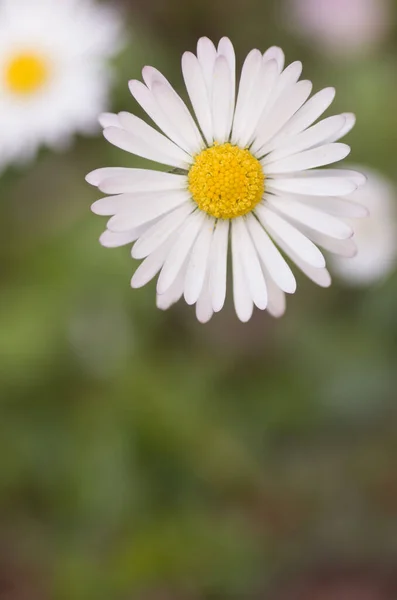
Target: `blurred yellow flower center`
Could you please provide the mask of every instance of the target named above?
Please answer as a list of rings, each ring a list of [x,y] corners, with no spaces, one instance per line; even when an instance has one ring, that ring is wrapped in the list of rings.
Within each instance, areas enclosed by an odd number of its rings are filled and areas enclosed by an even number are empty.
[[[18,95],[29,95],[35,93],[46,83],[49,74],[48,63],[41,55],[33,53],[25,52],[16,55],[11,59],[6,67],[5,75],[6,85],[11,92]]]
[[[244,215],[253,210],[263,197],[265,176],[261,164],[248,150],[240,148],[229,143],[216,145],[204,150],[196,156],[188,175],[190,193],[200,209],[216,218],[229,219]]]

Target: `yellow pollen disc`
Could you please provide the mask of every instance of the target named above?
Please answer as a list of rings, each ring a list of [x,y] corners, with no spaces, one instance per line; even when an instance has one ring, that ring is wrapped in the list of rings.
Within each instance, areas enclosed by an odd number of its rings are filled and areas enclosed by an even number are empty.
[[[253,210],[263,197],[265,188],[264,184],[265,178],[261,164],[248,150],[240,148],[229,143],[216,145],[204,150],[196,156],[188,175],[190,193],[200,209],[216,218],[229,219],[244,215]]]
[[[46,83],[49,74],[48,63],[38,54],[25,52],[16,55],[11,59],[6,67],[5,76],[6,85],[11,92],[18,95],[27,95],[35,93]]]

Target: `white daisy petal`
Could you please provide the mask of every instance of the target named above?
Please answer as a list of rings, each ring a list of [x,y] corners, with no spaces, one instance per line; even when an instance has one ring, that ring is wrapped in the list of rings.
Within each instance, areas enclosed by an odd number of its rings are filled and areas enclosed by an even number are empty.
[[[170,190],[187,189],[188,185],[187,176],[146,169],[118,168],[111,168],[107,169],[101,169],[88,175],[89,182],[96,181],[95,185],[104,193],[111,194],[116,194],[151,191],[163,191]]]
[[[288,218],[293,220],[296,225],[304,225],[320,233],[336,239],[347,239],[353,236],[353,229],[345,222],[317,209],[298,202],[286,196],[282,197],[268,197],[266,204]]]
[[[172,149],[167,145],[167,139],[159,133],[155,136],[155,130],[153,130],[153,135],[150,136],[150,141],[155,144],[155,139],[160,142],[160,148],[155,145],[149,145],[141,138],[128,131],[114,127],[109,127],[104,130],[104,137],[112,144],[126,151],[146,159],[158,162],[162,164],[184,169],[189,168],[184,156],[179,156],[175,150],[177,146]],[[167,147],[170,153],[164,153]],[[160,141],[160,137],[164,139]]]
[[[306,237],[301,232],[265,206],[262,204],[256,207],[255,211],[260,221],[280,247],[284,248],[290,248],[301,260],[315,268],[321,268],[325,267],[325,260],[319,249]]]
[[[133,242],[139,238],[139,237],[147,227],[145,224],[144,226],[128,231],[117,233],[107,230],[102,233],[99,239],[100,243],[105,247],[112,248],[119,247]]]
[[[339,161],[346,157],[350,152],[350,147],[345,144],[337,143],[325,145],[309,150],[297,154],[271,163],[266,165],[266,173],[270,175],[290,173],[294,173],[334,163]]]
[[[198,152],[203,148],[204,143],[200,133],[192,117],[185,104],[178,94],[169,86],[163,83],[155,81],[151,90],[155,99],[167,118],[174,128],[178,131],[178,135],[188,144],[189,151],[192,155]]]
[[[285,294],[272,279],[272,278],[266,275],[265,276],[268,293],[268,301],[267,310],[272,316],[276,318],[280,318],[285,313],[286,307],[286,299]]]
[[[178,235],[177,239],[168,256],[161,271],[157,284],[157,293],[161,294],[165,292],[175,280],[184,262],[188,257],[192,247],[205,219],[205,213],[197,211],[188,216],[184,225]]]
[[[343,113],[342,115],[345,119],[345,124],[343,128],[338,132],[329,138],[328,143],[334,142],[344,137],[352,130],[355,125],[356,121],[356,116],[352,113]]]
[[[169,237],[165,242],[145,259],[139,266],[135,272],[131,280],[131,288],[139,288],[145,285],[155,277],[162,267],[175,241],[175,234]]]
[[[257,307],[262,310],[266,309],[267,305],[267,290],[265,280],[256,249],[249,234],[243,216],[233,220],[232,225],[232,235],[235,239],[235,245],[238,246],[242,265],[252,300]]]
[[[208,272],[207,276],[196,304],[196,316],[199,322],[203,324],[207,323],[212,317],[214,312],[211,302],[211,297],[209,288],[208,277]]]
[[[218,55],[226,58],[229,68],[231,79],[231,98],[232,112],[234,112],[235,101],[236,87],[236,59],[235,55],[234,48],[229,38],[223,37],[220,41],[218,45]],[[233,113],[232,116],[233,119]]]
[[[271,47],[263,54],[263,58],[265,62],[267,61],[274,60],[276,61],[278,68],[278,72],[281,73],[284,67],[285,59],[285,55],[281,48],[274,46],[272,47]]]
[[[263,266],[277,285],[280,288],[285,292],[293,294],[296,290],[296,280],[289,266],[281,254],[271,240],[264,229],[253,215],[249,214],[247,217],[247,225],[259,256]]]
[[[274,84],[278,75],[277,64],[275,60],[270,61],[262,62],[262,66],[256,84],[253,88],[246,104],[244,112],[244,123],[243,130],[236,140],[236,143],[244,148],[252,140],[255,135],[256,128],[269,100]]]
[[[259,124],[255,140],[252,146],[251,151],[256,155],[263,156],[263,146],[274,136],[305,102],[311,93],[312,85],[310,81],[300,81],[294,85],[292,89],[287,91],[277,102],[275,106],[267,112]]]
[[[353,238],[345,239],[337,239],[329,237],[308,228],[304,228],[304,234],[316,244],[320,246],[324,249],[334,254],[348,258],[356,257],[357,251],[357,246]]]
[[[251,295],[249,291],[247,281],[244,272],[241,255],[241,251],[238,237],[233,228],[231,237],[232,243],[232,260],[233,282],[233,293],[235,310],[238,317],[242,322],[247,322],[252,316],[254,305]]]
[[[327,288],[331,285],[332,281],[330,274],[326,268],[316,268],[312,266],[301,260],[301,258],[289,248],[285,247],[283,249],[287,255],[289,255],[291,259],[306,276],[312,281],[321,287]]]
[[[118,115],[113,113],[102,113],[99,117],[99,121],[100,125],[104,128],[109,127],[120,127],[120,124]]]
[[[231,75],[227,60],[224,56],[220,56],[215,60],[214,74],[214,78],[212,94],[212,116],[214,127],[214,138],[217,143],[224,143],[229,137],[232,122],[233,112],[232,87]]]
[[[119,118],[121,125],[125,130],[143,141],[148,146],[155,149],[163,154],[174,158],[180,162],[180,164],[184,164],[185,168],[192,162],[191,156],[180,148],[173,142],[143,121],[143,120],[128,112],[119,112]]]
[[[206,37],[203,37],[199,39],[197,46],[197,56],[202,69],[208,92],[210,98],[212,95],[213,74],[215,62],[217,55],[217,51],[213,42]]]
[[[335,89],[331,87],[324,89],[312,96],[295,114],[284,126],[274,138],[264,147],[263,151],[267,153],[285,142],[286,139],[303,131],[314,123],[329,107],[332,103],[335,97]]]
[[[142,82],[135,80],[131,80],[129,83],[129,88],[131,93],[137,102],[159,128],[176,144],[188,154],[190,151],[189,145],[185,140],[183,135],[181,136],[178,128],[173,125],[161,109],[155,99],[151,90],[148,89]]]
[[[156,304],[158,308],[162,310],[166,310],[170,308],[173,304],[177,303],[181,298],[183,294],[184,286],[184,282],[186,274],[187,262],[180,270],[175,280],[171,286],[167,289],[165,293],[156,295]]]
[[[158,248],[175,230],[179,229],[186,219],[197,207],[193,203],[186,203],[172,211],[159,219],[159,221],[152,225],[141,235],[136,243],[133,247],[131,253],[133,258],[141,259],[147,256]]]
[[[369,213],[368,209],[364,206],[345,198],[321,196],[314,196],[294,195],[293,199],[300,202],[300,203],[307,204],[328,214],[341,218],[353,218],[355,219],[368,217]]]
[[[263,115],[263,122],[268,118],[270,113],[278,103],[281,100],[290,94],[301,75],[302,71],[302,64],[299,60],[290,64],[280,75],[277,80],[269,100],[266,110]]]
[[[142,76],[145,83],[149,89],[153,89],[152,88],[155,82],[159,82],[164,84],[170,87],[172,87],[170,83],[164,75],[157,69],[151,66],[145,66],[142,70]]]
[[[247,106],[256,82],[261,72],[263,61],[260,51],[255,49],[250,52],[246,58],[244,63],[242,69],[236,105],[231,139],[233,143],[237,143],[237,141],[244,132],[244,127],[248,113]]]
[[[185,282],[184,293],[185,301],[191,305],[197,302],[202,290],[208,268],[208,263],[215,221],[212,217],[206,217],[194,244],[190,256],[187,269]]]
[[[286,143],[266,156],[266,158],[261,161],[263,165],[271,163],[281,159],[318,146],[329,142],[329,140],[343,128],[346,120],[342,115],[330,117],[322,121],[303,132],[295,136],[294,139]]]
[[[135,195],[131,194],[113,197],[108,197],[116,203],[125,201],[125,203],[108,222],[108,228],[114,231],[125,231],[140,226],[157,218],[185,203],[190,203],[191,199],[187,193],[180,191],[176,192],[167,192],[163,193],[157,192]]]
[[[308,177],[310,171],[301,173],[297,176],[291,177],[279,177],[272,179],[269,178],[266,183],[266,191],[278,194],[280,192],[311,196],[343,196],[354,192],[357,188],[357,183],[352,179],[345,177],[328,177],[313,170],[311,173],[318,176]]]
[[[194,110],[199,124],[202,130],[208,144],[211,145],[213,141],[213,132],[211,107],[202,69],[195,55],[190,52],[185,52],[182,58],[182,68],[185,84]]]
[[[226,296],[227,272],[227,255],[228,245],[229,221],[225,220],[218,220],[214,231],[210,253],[209,268],[209,287],[213,311],[218,312],[223,308]]]

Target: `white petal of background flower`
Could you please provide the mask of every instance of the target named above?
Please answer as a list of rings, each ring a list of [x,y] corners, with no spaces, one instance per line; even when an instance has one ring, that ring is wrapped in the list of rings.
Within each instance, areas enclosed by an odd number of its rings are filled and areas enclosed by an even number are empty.
[[[0,4],[0,129],[2,133],[0,140],[0,168],[12,162],[21,163],[32,158],[42,144],[54,149],[61,149],[69,145],[74,133],[91,134],[98,130],[97,117],[107,106],[112,73],[107,60],[119,51],[122,38],[122,18],[111,5],[90,0],[80,2],[73,0],[57,2],[50,0],[3,0]],[[32,93],[18,94],[8,86],[4,76],[13,60],[25,52],[39,56],[48,67],[45,82]]]
[[[379,173],[367,168],[362,167],[362,171],[367,175],[367,184],[348,197],[353,202],[362,204],[367,210],[369,215],[366,219],[350,221],[355,231],[354,240],[357,246],[357,255],[348,260],[344,258],[332,257],[331,268],[347,285],[368,285],[375,284],[383,279],[396,268],[397,256],[397,191],[392,183]]]

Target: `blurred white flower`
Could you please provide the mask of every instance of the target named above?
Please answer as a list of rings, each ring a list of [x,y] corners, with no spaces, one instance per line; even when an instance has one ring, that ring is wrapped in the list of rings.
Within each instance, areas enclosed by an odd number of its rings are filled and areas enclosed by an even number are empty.
[[[343,55],[347,53],[355,53],[362,52],[374,46],[384,39],[391,27],[392,20],[391,9],[389,0],[287,0],[287,7],[286,16],[291,27],[298,32],[310,38],[320,47],[326,51]]]
[[[91,209],[97,214],[111,217],[100,241],[104,246],[115,247],[136,242],[132,249],[132,257],[143,260],[130,283],[135,288],[145,285],[159,273],[157,285],[157,306],[165,310],[183,296],[189,305],[195,304],[198,321],[205,322],[223,308],[226,296],[228,251],[230,245],[234,303],[238,318],[245,323],[251,318],[255,306],[279,318],[285,311],[285,293],[295,293],[296,279],[276,244],[312,281],[325,288],[332,283],[323,256],[316,244],[332,252],[345,254],[356,250],[351,238],[353,231],[343,218],[366,215],[365,209],[343,198],[365,182],[365,176],[350,170],[320,168],[340,161],[350,153],[349,145],[336,142],[345,136],[355,124],[354,114],[344,113],[316,122],[332,103],[336,91],[327,87],[309,98],[313,87],[310,81],[299,81],[303,65],[298,60],[284,69],[285,57],[281,48],[271,47],[263,54],[257,49],[251,50],[244,63],[239,84],[236,79],[236,58],[230,39],[222,38],[217,47],[207,38],[200,38],[196,55],[187,51],[182,58],[182,71],[197,123],[182,99],[163,75],[151,66],[143,69],[144,82],[130,81],[131,93],[164,135],[131,113],[105,114],[101,119],[107,140],[125,151],[173,168],[175,172],[169,173],[150,169],[102,168],[88,174],[87,181],[109,195],[95,202]]]
[[[385,277],[395,268],[397,259],[397,193],[392,183],[376,172],[360,167],[361,171],[367,175],[367,184],[353,192],[349,198],[351,200],[365,206],[369,212],[369,216],[364,219],[351,221],[355,234],[354,240],[357,247],[357,253],[355,257],[349,259],[338,257],[332,257],[331,269],[349,285],[366,285],[374,283]]]
[[[116,53],[120,47],[121,19],[114,10],[89,0],[0,0],[0,169],[10,162],[20,163],[32,158],[42,144],[54,149],[63,148],[70,143],[73,133],[95,133],[97,116],[107,105],[111,74],[107,59]]]

